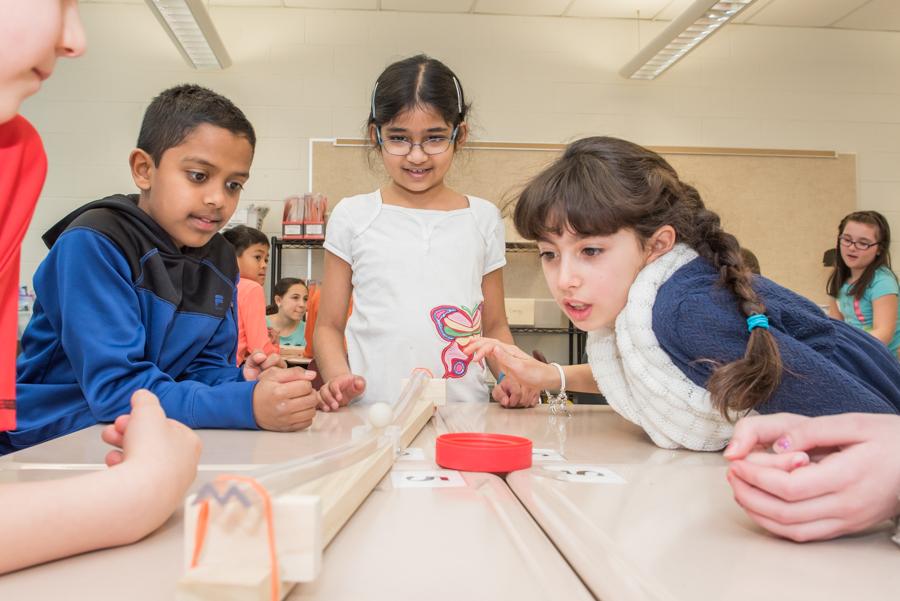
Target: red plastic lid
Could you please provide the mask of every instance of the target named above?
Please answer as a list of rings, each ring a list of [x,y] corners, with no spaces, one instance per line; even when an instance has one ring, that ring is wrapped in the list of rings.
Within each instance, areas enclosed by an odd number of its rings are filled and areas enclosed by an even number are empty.
[[[532,464],[532,441],[526,438],[510,435],[486,433],[451,433],[439,436],[436,441],[436,461],[441,467],[465,471],[496,473],[504,473],[529,468]]]

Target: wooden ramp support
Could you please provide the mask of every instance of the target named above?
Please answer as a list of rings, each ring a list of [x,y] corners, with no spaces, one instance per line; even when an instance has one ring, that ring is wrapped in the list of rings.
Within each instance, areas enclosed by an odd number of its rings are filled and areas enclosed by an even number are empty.
[[[352,441],[332,450],[309,457],[262,468],[244,481],[226,476],[186,499],[184,511],[185,574],[178,584],[176,598],[180,601],[280,601],[297,582],[312,582],[322,570],[322,552],[392,466],[397,452],[407,447],[433,415],[436,400],[442,404],[443,381],[435,385],[425,374],[414,374],[404,385],[399,402],[394,407],[394,422],[380,431],[368,426],[359,426]],[[278,574],[278,582],[273,584],[273,574]]]

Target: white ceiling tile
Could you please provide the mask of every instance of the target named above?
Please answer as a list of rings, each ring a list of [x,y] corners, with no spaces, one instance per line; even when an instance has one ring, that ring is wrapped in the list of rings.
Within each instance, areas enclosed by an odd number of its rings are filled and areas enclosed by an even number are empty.
[[[896,0],[872,0],[844,18],[836,22],[835,26],[855,29],[900,31],[900,3]]]
[[[656,19],[667,21],[672,21],[684,12],[684,11],[697,0],[672,0],[656,15]],[[710,0],[711,5],[716,0]]]
[[[865,4],[869,0],[774,0],[746,21],[750,24],[803,27],[827,27]]]
[[[375,10],[379,7],[377,0],[283,0],[286,7],[326,9],[343,10]]]
[[[640,20],[672,21],[696,0],[205,0],[212,7],[275,8],[283,7],[340,10],[378,10],[407,12],[479,13],[518,16],[542,15],[597,19],[635,19],[640,10]],[[735,23],[792,27],[833,27],[849,29],[885,31],[900,31],[900,0],[757,0],[735,19]],[[84,4],[144,4],[146,0],[80,0]]]
[[[381,7],[383,10],[417,12],[467,13],[475,0],[381,0]]]
[[[208,4],[213,6],[259,7],[283,7],[284,5],[283,0],[209,0]]]
[[[561,16],[569,4],[571,0],[475,0],[473,12],[484,14],[519,15],[540,16]]]
[[[736,23],[743,23],[751,21],[754,15],[755,15],[765,8],[767,5],[776,0],[757,0],[752,4],[743,10],[733,21]]]
[[[673,3],[672,0],[574,0],[565,14],[572,17],[599,18],[635,18],[639,11],[640,19],[655,19],[659,13]],[[688,4],[693,0],[682,0],[681,4]]]

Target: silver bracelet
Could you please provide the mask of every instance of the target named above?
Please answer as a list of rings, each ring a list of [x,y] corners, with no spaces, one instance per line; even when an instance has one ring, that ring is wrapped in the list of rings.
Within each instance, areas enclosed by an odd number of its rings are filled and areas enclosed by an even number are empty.
[[[550,405],[551,412],[555,413],[566,410],[566,404],[568,400],[568,397],[565,390],[566,382],[565,374],[562,367],[557,363],[553,362],[549,364],[556,368],[560,376],[560,385],[559,392],[555,394],[552,393],[548,390],[545,391]]]

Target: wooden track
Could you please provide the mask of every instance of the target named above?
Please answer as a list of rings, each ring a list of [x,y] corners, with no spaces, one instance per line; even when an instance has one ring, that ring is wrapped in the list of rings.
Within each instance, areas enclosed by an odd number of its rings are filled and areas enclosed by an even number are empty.
[[[278,554],[315,557],[304,561],[311,564],[309,580],[313,579],[319,568],[321,552],[330,543],[392,466],[395,458],[395,444],[381,444],[368,456],[348,466],[272,497],[276,527]],[[212,502],[203,559],[197,567],[189,568],[178,584],[177,600],[185,601],[269,601],[273,599],[264,523],[257,509],[250,509],[252,526],[234,526],[243,507],[234,501],[223,507]],[[435,405],[429,400],[416,400],[408,411],[397,438],[399,450],[405,449],[419,433],[433,415]],[[185,505],[185,543],[186,563],[191,559],[199,509],[190,497]],[[278,599],[285,598],[298,579],[281,581]]]

